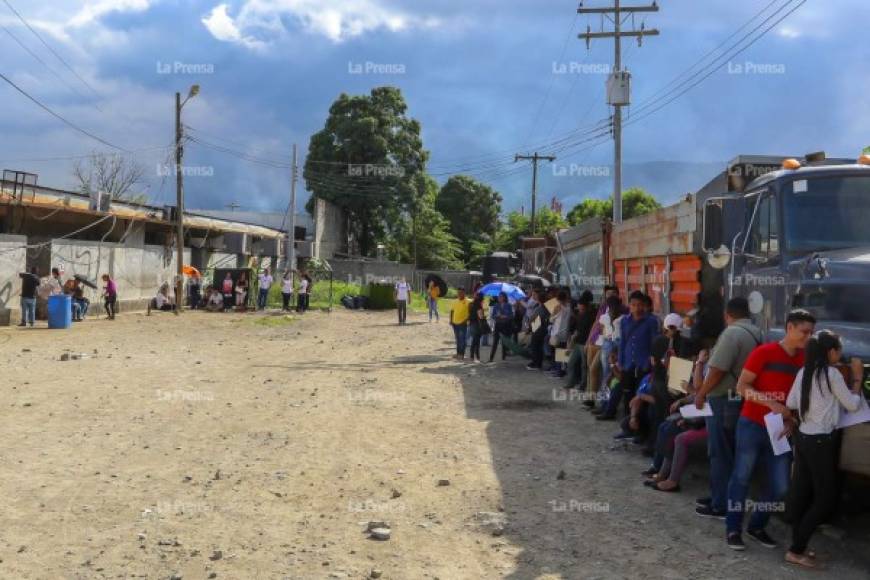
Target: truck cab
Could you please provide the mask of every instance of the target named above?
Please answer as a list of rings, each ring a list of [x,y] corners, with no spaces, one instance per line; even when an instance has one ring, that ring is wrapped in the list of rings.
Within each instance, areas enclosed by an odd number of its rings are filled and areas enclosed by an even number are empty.
[[[845,163],[816,162],[791,158],[784,160],[780,169],[762,175],[749,182],[743,190],[708,199],[704,207],[704,248],[710,263],[724,270],[725,297],[744,296],[748,298],[755,323],[774,341],[784,335],[785,319],[791,309],[804,308],[818,317],[817,329],[829,329],[841,335],[844,345],[844,359],[858,355],[865,363],[864,396],[870,400],[870,384],[867,371],[870,360],[870,156],[864,155],[857,162]],[[866,430],[870,441],[870,426],[863,424]],[[870,463],[865,469],[870,476]]]

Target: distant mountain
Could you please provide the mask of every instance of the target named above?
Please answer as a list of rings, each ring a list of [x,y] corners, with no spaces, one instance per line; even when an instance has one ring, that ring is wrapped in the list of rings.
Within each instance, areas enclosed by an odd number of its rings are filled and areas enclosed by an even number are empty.
[[[694,193],[706,184],[725,169],[727,162],[693,162],[671,161],[654,161],[642,163],[624,165],[622,178],[623,190],[633,187],[639,187],[650,193],[664,205],[671,205],[689,193]],[[570,192],[560,188],[558,182],[551,184],[557,188],[555,192],[566,211],[587,197],[606,198],[612,193],[612,179],[611,168],[607,167],[607,175],[590,177],[579,175],[572,180]]]
[[[671,205],[689,193],[694,193],[725,169],[726,162],[653,161],[649,162],[625,164],[623,168],[623,188],[640,187],[652,194],[664,205]],[[548,205],[554,195],[560,200],[564,214],[587,197],[604,198],[612,194],[612,165],[599,166],[568,164],[560,165],[558,161],[552,165],[543,166],[539,169],[538,200],[539,205]],[[527,212],[531,202],[527,193],[530,182],[530,173],[515,176],[508,182],[496,184],[505,198],[504,208],[508,211],[524,206]]]

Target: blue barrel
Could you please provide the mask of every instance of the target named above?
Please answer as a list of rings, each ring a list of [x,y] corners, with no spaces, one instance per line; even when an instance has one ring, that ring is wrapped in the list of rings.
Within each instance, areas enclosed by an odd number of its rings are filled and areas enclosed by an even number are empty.
[[[48,320],[48,327],[52,329],[69,329],[72,325],[72,315],[71,296],[62,294],[49,296],[47,300]]]

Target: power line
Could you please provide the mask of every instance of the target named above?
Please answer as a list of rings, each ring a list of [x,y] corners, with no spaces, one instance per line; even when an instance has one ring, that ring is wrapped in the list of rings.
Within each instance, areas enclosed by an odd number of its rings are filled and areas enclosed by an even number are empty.
[[[55,77],[69,89],[81,98],[86,99],[84,95],[50,66],[38,55],[34,52],[26,45],[8,28],[0,23],[0,26],[15,43],[50,72]]]
[[[25,91],[5,75],[0,72],[0,78],[11,86],[25,97],[72,129],[84,135],[109,147],[127,153],[131,153],[129,150],[114,144],[90,132],[62,116]]]
[[[703,76],[694,75],[695,81],[669,99],[665,97],[658,99],[659,103],[652,101],[641,106],[639,116],[633,116],[625,125],[636,123],[663,108],[689,91],[714,74],[718,69],[718,62],[723,59],[730,59],[746,51],[771,30],[802,6],[808,0],[800,0],[800,2],[756,36],[746,45],[731,53],[726,53],[710,63],[708,70]],[[729,50],[736,48],[744,41],[783,10],[795,0],[790,0],[781,7],[759,25],[741,38],[738,42],[731,46]],[[693,79],[689,78],[678,86],[684,86]],[[678,89],[676,87],[667,94],[671,94]]]
[[[1,0],[9,9],[24,25],[64,66],[68,70],[85,86],[99,98],[100,94],[83,78],[79,75],[67,61],[44,40],[44,39],[28,22],[12,5],[8,0]]]
[[[528,142],[533,137],[542,113],[552,91],[556,78],[554,71],[551,71],[550,82],[543,98],[540,103],[529,131],[524,141]],[[559,63],[563,60],[569,43],[573,35],[573,32],[580,14],[576,14],[569,29],[568,36],[562,46],[558,59]]]

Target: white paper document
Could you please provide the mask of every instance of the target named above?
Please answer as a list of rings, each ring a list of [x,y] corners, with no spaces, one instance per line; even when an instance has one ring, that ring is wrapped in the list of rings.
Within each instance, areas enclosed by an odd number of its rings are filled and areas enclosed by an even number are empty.
[[[680,414],[686,419],[709,417],[714,416],[711,408],[709,402],[706,402],[703,408],[699,410],[694,404],[685,405],[680,408]]]
[[[691,379],[694,363],[690,360],[683,359],[675,356],[669,358],[668,375],[668,388],[670,391],[687,393],[686,385]]]
[[[786,437],[780,437],[785,428],[783,418],[781,414],[771,412],[764,416],[764,421],[769,435],[773,450],[774,455],[778,456],[791,451],[791,447]]]
[[[870,422],[870,407],[862,395],[859,410],[852,412],[848,412],[843,409],[841,409],[838,427],[840,429],[866,422]]]

